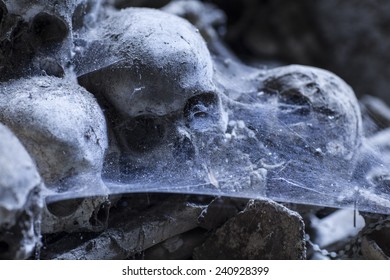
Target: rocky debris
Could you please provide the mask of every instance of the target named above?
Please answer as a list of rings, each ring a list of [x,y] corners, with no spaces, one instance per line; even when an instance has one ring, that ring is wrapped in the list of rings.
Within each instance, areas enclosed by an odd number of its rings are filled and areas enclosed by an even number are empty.
[[[198,219],[199,225],[200,227],[210,231],[211,230],[215,230],[221,226],[231,218],[235,216],[239,211],[242,211],[247,203],[247,200],[243,199],[242,200],[235,198],[217,197],[203,210]]]
[[[195,248],[201,245],[206,239],[208,235],[206,230],[197,228],[187,232],[173,237],[168,239],[163,242],[148,249],[142,254],[141,254],[140,258],[147,260],[170,260],[179,259],[181,260],[192,259],[192,255]]]
[[[382,249],[377,243],[377,242],[373,240],[368,237],[363,237],[361,247],[362,255],[364,259],[371,260],[390,260],[390,256],[385,254]]]
[[[72,233],[65,235],[46,235],[41,254],[42,259],[122,259],[126,258],[145,259],[183,259],[202,258],[210,259],[217,258],[213,254],[223,251],[223,255],[219,255],[220,258],[229,259],[267,258],[290,259],[300,259],[305,258],[304,226],[302,220],[298,214],[272,201],[252,201],[217,198],[210,202],[211,197],[174,195],[154,195],[146,197],[145,195],[134,195],[121,198],[115,207],[111,208],[109,228],[100,234]],[[241,211],[231,215],[227,221],[221,222],[218,215],[222,210],[233,206]],[[204,229],[204,221],[208,215],[208,220],[220,220],[213,225],[213,229]],[[245,239],[246,245],[239,249],[233,245],[241,244]],[[281,244],[277,246],[271,244]]]
[[[190,203],[185,200],[167,200],[137,216],[131,215],[133,209],[129,206],[119,213],[117,217],[111,217],[112,221],[109,228],[98,236],[86,242],[75,248],[61,254],[52,257],[56,259],[125,259],[134,257],[149,248],[164,241],[166,247],[168,243],[173,241],[166,241],[180,234],[193,230],[197,227],[197,219],[201,212],[204,206]],[[179,242],[180,238],[175,241]]]
[[[247,205],[245,209],[229,220],[219,228],[215,232],[208,240],[194,251],[194,259],[306,259],[305,234],[303,219],[296,213],[274,202],[265,200],[266,201],[250,201]]]

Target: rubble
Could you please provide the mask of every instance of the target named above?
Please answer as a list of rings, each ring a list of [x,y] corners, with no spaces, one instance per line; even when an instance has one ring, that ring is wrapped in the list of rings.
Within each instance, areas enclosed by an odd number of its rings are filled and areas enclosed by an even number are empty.
[[[296,213],[274,202],[273,201],[249,201],[245,209],[227,221],[226,223],[216,230],[214,234],[206,240],[204,244],[195,250],[194,255],[194,259],[305,259],[306,255],[304,223],[301,217]]]

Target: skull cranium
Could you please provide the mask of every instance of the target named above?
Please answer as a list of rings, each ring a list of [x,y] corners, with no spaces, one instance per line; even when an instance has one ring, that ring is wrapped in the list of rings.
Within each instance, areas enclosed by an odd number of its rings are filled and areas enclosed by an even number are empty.
[[[133,169],[150,168],[160,165],[165,167],[171,163],[171,168],[184,156],[175,154],[179,150],[178,145],[186,150],[184,158],[195,152],[192,143],[194,133],[223,133],[226,127],[226,115],[222,108],[221,100],[213,83],[213,66],[211,57],[205,43],[195,28],[183,19],[157,10],[132,8],[114,14],[102,23],[90,38],[89,46],[80,55],[76,69],[80,73],[79,82],[102,101],[117,119],[113,128],[124,151],[131,156],[126,159]],[[96,61],[98,55],[102,65],[85,64],[86,61]],[[107,51],[102,57],[102,52],[96,53],[97,46]],[[158,153],[153,151],[159,146]]]
[[[43,184],[33,161],[23,146],[10,130],[0,124],[0,224],[0,259],[24,259],[29,257],[40,240],[40,224],[42,205],[42,201],[41,192]]]
[[[93,96],[80,87],[65,79],[48,76],[44,77],[36,77],[4,83],[0,93],[0,120],[5,123],[14,131],[36,162],[38,169],[46,184],[48,194],[54,195],[61,194],[65,197],[67,193],[76,194],[83,194],[106,195],[106,189],[101,180],[101,170],[107,142],[105,119]],[[56,218],[57,211],[45,211],[42,228],[45,233],[55,230],[69,230],[80,227],[95,228],[90,223],[91,215],[106,199],[102,198],[92,202],[85,201],[81,202],[82,207],[75,206],[71,208],[65,208],[66,212],[61,211],[60,220]]]

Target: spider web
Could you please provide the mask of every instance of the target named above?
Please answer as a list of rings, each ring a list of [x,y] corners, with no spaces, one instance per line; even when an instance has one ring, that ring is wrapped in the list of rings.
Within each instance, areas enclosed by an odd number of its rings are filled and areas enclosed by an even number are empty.
[[[298,97],[287,99],[276,90],[260,88],[254,81],[263,75],[266,71],[253,69],[236,62],[215,59],[216,73],[215,81],[221,93],[223,105],[230,117],[225,134],[209,134],[193,136],[192,144],[196,152],[190,160],[177,162],[168,158],[148,164],[147,168],[132,168],[131,160],[126,163],[126,158],[118,165],[106,162],[103,178],[110,194],[149,192],[160,192],[210,195],[249,198],[269,198],[276,201],[342,208],[355,208],[362,211],[381,213],[390,213],[390,188],[382,178],[388,176],[389,171],[386,167],[390,164],[380,158],[381,151],[368,145],[364,138],[360,139],[359,145],[353,143],[357,137],[349,128],[343,129],[338,127],[337,118],[326,106],[315,113],[308,103]],[[80,65],[90,65],[91,68],[75,69],[79,76],[118,63],[119,59],[111,58],[75,64]],[[67,194],[68,196],[95,195],[90,191]],[[168,139],[164,146],[175,146],[175,141]],[[184,155],[188,152],[178,148],[176,152]],[[97,52],[105,53],[104,48],[96,47]],[[161,149],[162,154],[167,151]],[[325,118],[327,122],[321,121]]]

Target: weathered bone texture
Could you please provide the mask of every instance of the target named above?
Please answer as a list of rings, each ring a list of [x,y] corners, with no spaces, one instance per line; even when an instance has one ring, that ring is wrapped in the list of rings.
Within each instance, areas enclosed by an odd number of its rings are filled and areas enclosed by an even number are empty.
[[[345,82],[335,75],[327,71],[321,69],[310,67],[298,66],[279,67],[268,71],[263,82],[264,84],[264,95],[268,94],[272,95],[276,93],[276,97],[280,116],[277,116],[283,121],[292,121],[291,126],[302,122],[304,117],[308,127],[305,131],[297,130],[295,131],[312,138],[311,144],[316,148],[320,148],[324,153],[331,156],[335,156],[349,160],[353,158],[362,141],[362,123],[360,111],[358,103],[353,91]],[[272,97],[266,101],[273,103]],[[326,140],[322,136],[326,134]],[[297,119],[293,118],[296,114]],[[310,126],[316,127],[311,129]]]
[[[98,10],[100,9],[101,1],[83,0],[71,0],[57,1],[54,5],[53,1],[43,0],[5,0],[1,2],[0,35],[0,43],[1,47],[0,56],[0,66],[1,80],[4,81],[13,78],[39,74],[43,72],[49,75],[60,77],[66,74],[72,74],[72,68],[70,62],[73,55],[73,42],[82,33],[86,30],[94,26],[99,15]]]
[[[43,184],[33,161],[25,149],[20,142],[8,128],[0,124],[0,259],[24,259],[30,256],[40,241],[40,224],[42,205],[41,191]]]
[[[124,10],[114,14],[102,23],[94,33],[96,40],[91,45],[100,44],[102,48],[110,51],[101,60],[114,61],[113,65],[99,65],[98,75],[87,75],[86,79],[91,76],[88,83],[81,82],[88,88],[101,86],[100,92],[124,115],[132,117],[148,114],[165,115],[183,109],[188,99],[202,93],[212,92],[216,89],[211,82],[213,72],[211,58],[205,43],[188,22],[177,17],[153,9],[133,9]],[[87,59],[92,61],[98,58],[90,47]],[[80,63],[79,67],[81,72],[93,70],[84,68],[93,66]],[[103,82],[102,77],[106,77]]]
[[[114,13],[93,32],[86,47],[76,60],[80,84],[96,95],[111,116],[114,131],[124,153],[130,155],[126,160],[133,170],[170,165],[172,170],[177,170],[176,166],[182,161],[191,160],[192,155],[196,153],[194,134],[203,135],[224,133],[226,125],[226,116],[222,108],[220,98],[213,83],[213,64],[208,50],[204,41],[193,26],[181,18],[156,10],[133,8]]]
[[[324,180],[323,174],[337,174],[338,182],[348,182],[354,175],[354,171],[359,159],[363,136],[362,129],[362,122],[358,103],[351,88],[335,75],[323,70],[311,67],[294,65],[266,70],[257,69],[248,67],[236,61],[218,58],[214,60],[216,69],[215,82],[219,91],[224,93],[228,97],[223,99],[228,112],[229,120],[244,121],[246,129],[250,128],[252,140],[237,142],[236,149],[250,151],[251,161],[257,163],[268,170],[267,181],[267,189],[271,189],[273,194],[281,193],[276,199],[283,199],[282,193],[296,193],[297,198],[305,188],[309,187],[309,192],[305,191],[305,197],[309,200],[321,200],[319,193],[329,194],[329,181]],[[342,183],[331,191],[340,194],[348,189]],[[253,150],[254,142],[258,148]]]
[[[106,189],[101,180],[101,172],[105,150],[107,146],[107,134],[105,120],[102,112],[93,96],[84,89],[66,79],[61,79],[54,77],[45,76],[26,79],[22,79],[2,84],[0,91],[0,120],[12,129],[19,138],[34,159],[51,195],[69,193],[75,196],[84,194],[104,195]],[[59,214],[60,220],[56,220],[54,209],[53,215],[49,215],[50,212],[45,211],[45,219],[42,227],[44,232],[64,229],[68,227],[88,227],[91,214],[103,201],[92,203],[92,208],[89,203],[84,203],[79,207],[69,208]],[[73,213],[73,217],[65,218]],[[50,222],[49,216],[55,220]],[[77,217],[76,221],[71,219]]]
[[[351,160],[362,143],[362,121],[358,102],[351,88],[335,75],[327,71],[312,67],[294,65],[266,70],[259,70],[247,67],[236,62],[225,63],[217,59],[217,84],[228,97],[238,102],[231,105],[232,114],[245,120],[250,120],[250,111],[256,110],[256,105],[264,105],[257,108],[258,116],[264,115],[264,123],[255,125],[269,131],[260,131],[265,135],[278,134],[277,128],[283,124],[291,127],[291,130],[283,128],[282,133],[287,134],[292,131],[296,132],[296,137],[310,138],[310,144],[316,149],[320,148],[323,153],[333,156],[337,155],[347,160]],[[285,138],[274,138],[279,142],[290,140]],[[248,111],[243,111],[242,107],[247,107]],[[284,149],[279,149],[282,153]],[[325,133],[326,137],[322,137]]]

